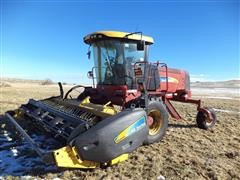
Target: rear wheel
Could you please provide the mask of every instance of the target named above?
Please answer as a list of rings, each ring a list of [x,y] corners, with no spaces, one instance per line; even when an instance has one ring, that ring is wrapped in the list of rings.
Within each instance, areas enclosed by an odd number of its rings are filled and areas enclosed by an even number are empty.
[[[166,130],[168,126],[168,114],[166,110],[164,105],[161,102],[155,101],[151,102],[150,101],[148,108],[148,116],[147,123],[149,127],[149,130],[147,138],[144,142],[144,144],[149,144],[160,141],[163,137],[165,134]]]
[[[211,113],[213,119],[209,119],[206,113],[202,111],[199,111],[197,114],[196,121],[199,128],[204,129],[208,129],[214,126],[217,120],[217,118],[214,110],[210,108],[206,109]]]

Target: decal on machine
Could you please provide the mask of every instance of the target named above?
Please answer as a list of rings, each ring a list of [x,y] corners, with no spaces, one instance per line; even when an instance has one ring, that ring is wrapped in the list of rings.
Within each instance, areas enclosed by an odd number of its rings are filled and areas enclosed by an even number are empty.
[[[114,138],[115,143],[119,143],[120,142],[132,134],[142,129],[146,125],[145,118],[144,116],[142,117],[134,123],[131,125],[127,127],[127,128],[120,132],[120,134]]]
[[[168,82],[174,83],[178,83],[179,82],[178,79],[171,77],[160,77],[160,81],[163,82],[167,82],[168,79]]]

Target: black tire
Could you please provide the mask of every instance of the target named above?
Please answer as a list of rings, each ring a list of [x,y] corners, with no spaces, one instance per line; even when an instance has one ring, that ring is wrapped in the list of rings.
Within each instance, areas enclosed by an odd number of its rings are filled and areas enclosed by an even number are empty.
[[[150,127],[149,125],[149,133],[146,140],[145,139],[144,144],[151,144],[157,142],[158,142],[162,139],[166,132],[166,130],[168,127],[168,115],[167,111],[165,107],[161,102],[157,101],[150,101],[148,107],[148,116],[151,116],[153,119],[153,123]],[[154,124],[155,122],[155,125],[159,123],[159,120],[161,124],[158,128],[158,124],[155,128]],[[155,114],[152,114],[153,113]]]
[[[214,119],[210,122],[207,121],[207,117],[206,113],[202,112],[204,111],[199,111],[197,114],[196,120],[197,124],[197,125],[199,128],[207,130],[207,129],[212,128],[215,124],[217,120],[216,114],[214,110],[210,108],[207,108],[207,110],[209,110],[213,118]]]

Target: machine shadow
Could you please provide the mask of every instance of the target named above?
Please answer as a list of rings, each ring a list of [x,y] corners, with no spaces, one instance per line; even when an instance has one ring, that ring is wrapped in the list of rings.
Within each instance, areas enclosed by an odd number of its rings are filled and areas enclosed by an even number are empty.
[[[168,127],[179,128],[198,128],[196,124],[186,124],[188,125],[180,124],[170,124],[172,123],[168,124]]]

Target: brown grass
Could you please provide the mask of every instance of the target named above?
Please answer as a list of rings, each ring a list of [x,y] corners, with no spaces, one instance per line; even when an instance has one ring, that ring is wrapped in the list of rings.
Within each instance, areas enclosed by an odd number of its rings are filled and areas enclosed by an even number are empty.
[[[8,83],[4,82],[0,82],[0,88],[9,87],[10,87],[12,86]]]
[[[55,83],[50,79],[46,79],[44,80],[39,84],[42,85],[51,85]]]

